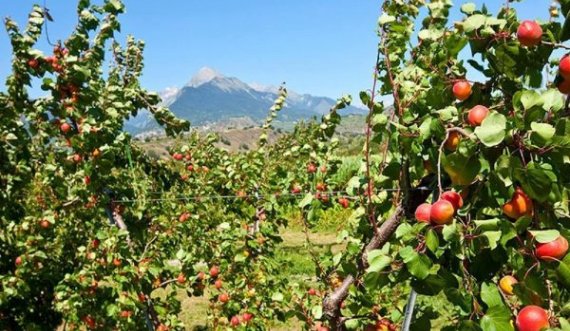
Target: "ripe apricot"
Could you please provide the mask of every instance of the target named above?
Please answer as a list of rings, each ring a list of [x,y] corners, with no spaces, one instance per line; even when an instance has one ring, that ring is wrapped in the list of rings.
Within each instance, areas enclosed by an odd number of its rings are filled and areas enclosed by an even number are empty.
[[[450,132],[448,137],[446,141],[445,142],[444,146],[448,151],[452,152],[456,150],[460,142],[461,138],[460,134],[455,131],[451,131],[453,132]]]
[[[514,193],[511,200],[504,204],[503,209],[504,214],[508,217],[515,220],[523,216],[532,216],[533,212],[533,203],[531,199],[527,196],[521,188],[517,188]]]
[[[538,45],[541,41],[543,31],[540,25],[536,21],[526,20],[519,25],[517,32],[517,37],[519,41],[523,46],[530,47]]]
[[[463,101],[469,98],[472,92],[472,88],[470,83],[464,80],[460,80],[462,81],[457,81],[453,86],[453,93],[456,98],[461,101]]]
[[[415,215],[416,220],[420,222],[427,222],[429,223],[431,219],[431,211],[432,205],[428,203],[425,203],[420,205],[416,208]]]
[[[500,288],[503,292],[504,293],[508,295],[512,295],[513,293],[513,285],[517,283],[518,283],[518,281],[515,277],[508,275],[503,277],[502,277],[499,282],[499,286]]]
[[[570,55],[569,57],[568,54],[561,58],[559,65],[559,74],[566,80],[570,79]]]
[[[559,260],[563,259],[567,252],[568,252],[569,246],[567,239],[560,235],[557,239],[552,241],[548,243],[537,243],[535,253],[539,259],[547,261],[555,260]]]
[[[548,314],[546,310],[538,306],[531,305],[523,308],[519,312],[516,319],[516,326],[518,331],[539,331],[550,327]]]
[[[489,109],[486,107],[481,105],[477,105],[470,110],[468,114],[468,123],[472,126],[480,126],[489,113]]]
[[[461,208],[463,207],[463,200],[462,196],[458,193],[454,191],[447,191],[442,194],[441,197],[442,200],[446,200],[450,202],[453,206],[455,210],[455,212]]]
[[[568,95],[569,93],[570,95],[570,79],[563,79],[557,86],[557,87],[560,92],[560,93]]]
[[[455,215],[455,210],[452,203],[446,200],[440,200],[432,205],[431,209],[430,218],[432,222],[438,225],[442,225],[449,224],[453,219],[454,213]]]

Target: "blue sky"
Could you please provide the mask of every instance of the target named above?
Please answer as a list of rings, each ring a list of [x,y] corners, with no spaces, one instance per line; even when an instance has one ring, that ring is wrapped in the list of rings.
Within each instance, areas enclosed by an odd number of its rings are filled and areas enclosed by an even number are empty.
[[[198,69],[204,66],[212,67],[227,75],[238,77],[246,82],[276,85],[283,81],[293,90],[336,98],[346,92],[357,96],[358,91],[370,88],[372,71],[377,40],[375,30],[381,2],[377,0],[292,0],[286,1],[270,0],[167,0],[161,1],[139,0],[125,0],[127,11],[122,17],[122,41],[127,33],[146,41],[144,87],[160,91],[167,87],[184,85]],[[55,19],[49,26],[51,40],[64,39],[75,25],[75,1],[69,0],[61,1],[47,0],[47,5]],[[3,0],[0,9],[0,17],[10,16],[23,26],[29,10],[38,0]],[[527,0],[513,6],[519,9],[519,16],[526,18],[547,18],[550,0]],[[4,31],[0,31],[0,80],[4,81],[9,69],[10,56],[10,45]],[[504,2],[495,0],[473,1],[479,5],[485,3],[494,12]],[[43,37],[39,47],[44,50],[50,50]],[[454,10],[453,19],[459,20],[458,6]]]

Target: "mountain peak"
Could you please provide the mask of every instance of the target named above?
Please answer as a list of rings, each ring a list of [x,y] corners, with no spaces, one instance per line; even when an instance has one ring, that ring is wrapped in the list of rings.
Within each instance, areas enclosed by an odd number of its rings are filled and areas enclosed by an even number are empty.
[[[197,87],[204,84],[209,82],[217,78],[223,78],[224,76],[217,71],[211,68],[207,67],[203,67],[193,76],[189,84],[189,86],[193,87]]]

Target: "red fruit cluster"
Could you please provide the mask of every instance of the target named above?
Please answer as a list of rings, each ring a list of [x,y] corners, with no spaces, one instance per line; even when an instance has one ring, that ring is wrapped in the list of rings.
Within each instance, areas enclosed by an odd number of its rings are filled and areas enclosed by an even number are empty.
[[[294,184],[291,189],[291,193],[294,194],[300,194],[302,190],[301,186],[298,184]]]
[[[338,203],[345,209],[347,209],[349,206],[349,200],[347,198],[343,197],[342,197],[338,199]]]
[[[231,316],[230,323],[232,327],[236,327],[243,323],[244,324],[246,324],[253,319],[253,314],[247,312],[242,315],[243,316],[236,315],[232,317]]]
[[[441,225],[449,224],[458,210],[463,206],[463,200],[460,194],[454,191],[448,191],[443,193],[439,200],[432,205],[428,203],[422,204],[416,208],[415,215],[416,219],[420,222],[426,222]]]

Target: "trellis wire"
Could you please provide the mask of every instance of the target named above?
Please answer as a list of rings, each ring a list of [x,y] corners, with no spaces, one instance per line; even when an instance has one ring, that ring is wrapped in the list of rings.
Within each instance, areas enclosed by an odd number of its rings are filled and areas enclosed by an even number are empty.
[[[303,192],[301,193],[279,193],[262,195],[258,194],[238,195],[206,195],[182,196],[167,198],[132,199],[114,200],[111,202],[118,203],[150,202],[182,201],[199,200],[214,200],[218,199],[223,200],[242,199],[253,198],[258,199],[276,197],[303,197],[309,193],[317,193],[315,192]],[[319,193],[330,195],[333,195],[342,197],[350,199],[356,200],[362,195],[356,196],[351,196],[346,194],[346,191],[327,191]],[[431,191],[434,189],[427,187],[419,187],[411,190],[414,191]],[[384,189],[379,192],[396,192],[400,189]],[[148,192],[148,194],[164,194],[164,192]]]

